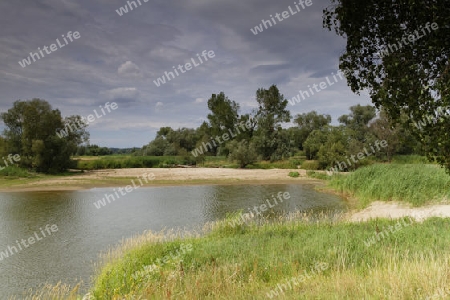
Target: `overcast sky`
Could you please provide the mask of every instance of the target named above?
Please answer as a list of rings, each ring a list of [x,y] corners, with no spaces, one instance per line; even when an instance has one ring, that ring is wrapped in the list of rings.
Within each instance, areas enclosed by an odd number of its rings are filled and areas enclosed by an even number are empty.
[[[0,65],[1,113],[10,108],[15,100],[45,99],[64,116],[76,114],[86,116],[107,102],[117,102],[118,108],[89,125],[88,129],[91,134],[91,143],[109,147],[141,147],[154,138],[157,130],[163,126],[195,128],[200,125],[208,113],[207,102],[212,93],[224,92],[228,97],[241,105],[241,113],[249,112],[256,106],[255,93],[258,88],[276,84],[285,98],[290,99],[314,84],[319,84],[329,76],[338,69],[338,60],[345,47],[345,40],[322,27],[322,10],[330,4],[329,0],[312,0],[312,5],[297,9],[294,1],[286,0],[273,1],[265,0],[188,0],[178,1],[164,0],[136,1],[138,7],[121,16],[115,11],[128,3],[122,0],[16,0],[0,2]],[[344,81],[340,80],[298,104],[287,106],[293,116],[314,110],[322,114],[330,114],[335,122],[340,115],[348,113],[350,105],[370,104],[370,97],[354,95]],[[152,82],[179,65],[190,62],[192,57],[199,65],[158,87]],[[24,68],[18,63],[34,52],[57,43],[57,37],[62,46],[39,59]],[[269,19],[271,14],[277,22],[255,36],[250,29]],[[200,64],[196,54],[213,50],[216,56]],[[79,31],[80,37],[66,44],[62,38],[69,32]],[[287,10],[287,18],[280,22],[274,15]]]

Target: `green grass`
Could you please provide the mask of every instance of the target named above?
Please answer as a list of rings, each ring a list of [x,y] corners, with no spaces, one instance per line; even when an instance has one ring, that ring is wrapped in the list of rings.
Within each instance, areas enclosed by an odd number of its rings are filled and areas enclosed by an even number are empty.
[[[31,178],[36,176],[36,175],[30,172],[25,169],[15,166],[8,166],[0,171],[0,176],[5,178],[4,179],[29,178]]]
[[[269,161],[260,161],[246,167],[246,168],[253,169],[297,169],[299,165],[301,165],[304,160],[302,157],[297,156],[284,160],[271,162]]]
[[[450,176],[441,168],[435,165],[405,164],[377,164],[361,168],[350,174],[346,175],[334,175],[330,183],[331,187],[342,193],[349,193],[357,198],[363,207],[376,200],[389,201],[402,201],[410,203],[414,206],[419,206],[434,202],[447,201],[450,199]]]
[[[307,170],[318,170],[319,168],[319,162],[316,160],[307,160],[302,163],[301,168]]]
[[[395,155],[392,160],[392,163],[399,164],[428,164],[430,163],[428,159],[424,156],[416,155]]]
[[[114,156],[90,157],[81,157],[77,158],[77,168],[84,170],[107,169],[134,168],[152,168],[169,167],[178,164],[192,164],[192,161],[186,160],[185,158],[176,156],[122,156],[116,155]]]
[[[159,168],[170,167],[179,164],[183,165],[194,164],[194,158],[187,158],[179,156],[141,156],[119,155],[113,155],[109,156],[88,156],[74,157],[77,162],[77,168],[84,170],[109,169],[132,168]],[[305,159],[299,155],[285,160],[272,162],[268,161],[261,161],[247,166],[248,169],[296,169]],[[221,167],[228,168],[239,168],[238,164],[234,162],[230,162],[225,156],[205,156],[205,161],[197,163],[197,167],[204,167],[217,168]]]
[[[261,225],[250,224],[233,227],[226,220],[215,224],[213,230],[203,237],[180,239],[165,242],[151,234],[145,239],[112,251],[96,278],[92,293],[96,299],[268,299],[267,293],[294,277],[299,278],[305,271],[311,275],[311,269],[318,263],[327,264],[326,269],[290,289],[286,288],[279,299],[421,299],[435,293],[436,289],[447,286],[446,279],[450,274],[449,264],[450,244],[450,219],[433,218],[421,223],[415,223],[408,219],[403,220],[412,225],[403,228],[369,247],[364,242],[375,234],[377,228],[387,228],[394,225],[399,221],[385,220],[375,220],[365,223],[332,222],[325,220],[314,223],[307,219],[281,220]],[[180,248],[181,244],[192,244],[192,250],[161,265],[137,278],[133,275]]]
[[[322,171],[323,172],[313,171],[310,170],[306,172],[307,176],[312,178],[324,180],[330,180],[332,177],[328,175]]]

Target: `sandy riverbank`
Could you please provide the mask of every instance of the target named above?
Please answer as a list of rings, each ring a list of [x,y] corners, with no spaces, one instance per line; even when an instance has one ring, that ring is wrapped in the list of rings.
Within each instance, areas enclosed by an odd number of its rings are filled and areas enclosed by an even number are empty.
[[[256,169],[238,169],[216,168],[134,168],[130,169],[113,169],[89,171],[84,173],[79,173],[69,176],[48,176],[37,178],[14,181],[7,185],[0,186],[0,191],[44,191],[75,190],[86,189],[98,187],[111,187],[128,185],[132,179],[140,178],[145,174],[153,174],[154,180],[149,181],[145,186],[159,186],[182,185],[207,184],[240,184],[259,183],[274,184],[305,182],[317,182],[319,181],[306,177],[306,170],[292,169],[270,169],[266,170]],[[292,178],[287,175],[292,171],[299,172],[300,177],[296,178]]]
[[[405,203],[391,202],[384,202],[378,201],[373,203],[365,209],[358,211],[352,211],[348,213],[348,220],[354,222],[365,221],[376,218],[383,218],[396,219],[404,217],[410,217],[416,219],[414,220],[420,222],[431,217],[450,217],[450,205],[447,204],[431,205],[420,207],[411,207]]]

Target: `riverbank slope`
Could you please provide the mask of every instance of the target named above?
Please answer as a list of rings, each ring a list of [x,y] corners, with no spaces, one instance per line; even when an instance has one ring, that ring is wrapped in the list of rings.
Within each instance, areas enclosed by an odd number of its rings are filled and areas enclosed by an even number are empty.
[[[152,179],[147,183],[143,181],[143,186],[159,186],[182,185],[211,184],[249,184],[256,183],[267,184],[307,182],[320,182],[306,176],[306,171],[297,169],[242,169],[220,168],[131,168],[129,169],[116,169],[98,170],[81,172],[60,176],[40,175],[30,178],[18,178],[12,179],[4,178],[0,182],[0,191],[6,192],[11,191],[45,191],[68,190],[75,190],[104,187],[116,187],[129,185],[131,181],[146,175]],[[288,176],[289,172],[299,172],[299,178],[292,178]]]

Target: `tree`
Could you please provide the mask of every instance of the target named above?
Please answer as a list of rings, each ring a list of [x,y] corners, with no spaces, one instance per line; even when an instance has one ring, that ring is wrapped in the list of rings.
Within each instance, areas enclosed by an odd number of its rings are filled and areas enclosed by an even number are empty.
[[[321,146],[325,144],[328,138],[328,134],[331,129],[330,127],[326,127],[321,129],[317,129],[311,132],[305,142],[303,147],[307,158],[308,160],[316,159]]]
[[[302,114],[298,114],[294,120],[294,124],[295,122],[298,126],[299,130],[298,136],[296,140],[298,146],[303,150],[303,144],[306,140],[311,132],[315,130],[319,130],[331,123],[331,115],[319,115],[316,111],[312,111],[307,113]]]
[[[400,147],[401,139],[402,139],[400,135],[401,125],[392,123],[384,110],[382,109],[378,118],[370,125],[370,129],[372,133],[373,132],[377,139],[381,140],[385,140],[387,142],[387,146],[380,151],[387,153],[386,154],[388,161],[392,161],[391,160],[394,154],[398,151]]]
[[[340,58],[340,69],[343,70],[349,85],[353,91],[358,93],[365,89],[369,90],[373,102],[379,110],[382,106],[388,115],[396,122],[404,112],[415,121],[420,120],[440,109],[447,110],[450,105],[450,38],[449,40],[450,8],[447,0],[425,0],[421,1],[401,0],[332,0],[333,5],[324,10],[324,26],[330,30],[334,29],[337,34],[347,38],[346,50]],[[427,153],[429,158],[437,158],[438,162],[450,173],[450,114],[447,113],[434,122],[430,122],[421,129],[412,128],[412,133],[422,141],[427,141]]]
[[[375,107],[369,105],[363,106],[359,105],[349,107],[351,112],[349,115],[343,115],[337,120],[352,132],[352,137],[362,144],[367,141],[367,134],[369,130],[368,124],[376,115],[376,111]]]
[[[286,153],[279,153],[275,156],[272,155],[276,153],[278,148],[283,146],[283,142],[281,134],[282,129],[281,124],[285,122],[290,122],[291,117],[290,113],[286,108],[288,102],[279,91],[275,84],[268,89],[261,88],[256,91],[256,99],[258,103],[258,107],[256,114],[257,127],[254,140],[257,151],[262,157],[264,159],[272,159],[270,160],[280,159],[283,154],[288,154],[288,150]]]
[[[238,122],[238,118],[239,104],[227,98],[223,92],[220,92],[218,95],[214,94],[212,96],[208,101],[208,107],[211,112],[207,116],[213,137],[217,136],[221,136],[225,133],[228,133],[228,130],[233,130]],[[213,150],[218,150],[215,146]]]
[[[88,126],[82,121],[80,116],[73,116],[63,119],[59,110],[53,110],[51,106],[47,101],[39,99],[33,99],[29,101],[23,101],[19,100],[13,103],[13,107],[6,112],[1,114],[1,118],[5,125],[4,134],[8,153],[15,153],[20,155],[20,165],[29,168],[35,168],[37,171],[54,173],[63,171],[72,166],[71,155],[75,154],[79,145],[88,141],[89,133],[84,129]],[[68,131],[67,127],[72,125],[72,122],[79,122],[76,129]],[[56,134],[66,128],[67,135],[62,138]]]
[[[238,161],[240,168],[244,168],[244,167],[257,161],[257,156],[254,145],[250,142],[246,140],[238,141],[232,140],[234,141],[229,142],[227,146],[230,152],[229,159],[233,161]]]

